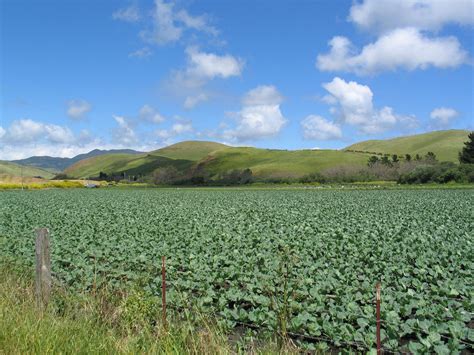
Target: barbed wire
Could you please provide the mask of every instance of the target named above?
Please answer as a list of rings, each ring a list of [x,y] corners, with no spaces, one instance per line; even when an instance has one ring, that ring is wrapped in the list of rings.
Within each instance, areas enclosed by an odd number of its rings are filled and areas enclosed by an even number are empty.
[[[440,333],[436,333],[441,337],[445,339],[454,340],[455,340],[461,343],[462,344],[472,346],[474,345],[474,342],[467,342],[460,338],[448,336],[444,334]],[[418,326],[414,325],[410,325],[410,327],[420,331],[421,332],[428,335],[430,334],[429,331],[425,330]],[[396,326],[400,328],[401,324],[392,323],[385,320],[380,320],[380,322],[386,324]]]
[[[326,336],[317,336],[306,334],[289,331],[285,333],[292,338],[298,338],[303,339],[310,340],[314,342],[320,342],[322,341],[333,345],[336,347],[341,347],[341,345],[346,345],[352,348],[362,349],[367,350],[373,349],[373,348],[363,343],[354,341],[340,340],[335,340],[330,338]],[[262,326],[258,324],[254,323],[247,323],[242,321],[236,320],[230,320],[217,314],[213,312],[204,312],[210,315],[216,319],[221,319],[228,320],[233,323],[250,329],[254,329],[268,331],[273,331],[268,327]],[[167,307],[178,311],[189,310],[188,308],[180,307],[174,305],[170,305]],[[382,350],[387,353],[396,354],[400,353],[400,351],[396,351],[389,349],[385,347],[382,347]]]
[[[362,348],[368,350],[372,349],[365,344],[358,342],[352,342],[348,341],[336,340],[326,337],[318,336],[316,337],[311,335],[298,333],[294,332],[287,332],[287,334],[291,335],[298,338],[307,339],[315,341],[325,341],[334,345],[343,344],[358,348]],[[268,327],[263,327],[257,324],[253,323],[246,323],[241,321],[233,320],[228,320],[234,323],[250,328],[270,330]],[[461,338],[449,336],[441,333],[438,333],[439,336],[444,339],[457,341],[462,344],[468,346],[472,347],[473,343],[465,341]],[[370,323],[374,323],[377,321],[373,318],[368,318],[368,314],[359,314],[353,313],[350,315],[357,317],[362,318]],[[418,330],[422,333],[429,335],[430,333],[427,331],[414,324],[410,325],[409,324],[410,330],[414,331]],[[390,325],[399,328],[403,325],[400,323],[396,323],[390,322],[386,320],[380,319],[381,324]],[[403,352],[400,350],[395,352],[392,350],[383,347],[384,352],[398,353]],[[211,312],[214,317],[219,318],[223,316],[217,315],[213,312]],[[176,287],[177,291],[180,287]],[[413,320],[418,321],[417,318]],[[178,295],[180,292],[178,290]]]
[[[313,335],[287,331],[286,333],[292,337],[309,340],[316,342],[324,341],[338,347],[341,345],[347,345],[351,347],[368,350],[372,349],[365,344],[357,341],[337,340],[332,339],[326,336],[315,336]],[[230,320],[213,312],[206,311],[205,313],[209,314],[218,319],[224,319],[245,327],[263,330],[267,331],[272,330],[268,327],[262,326],[255,323],[248,323],[236,320]],[[436,333],[442,338],[448,340],[453,340],[470,347],[473,347],[474,342],[469,341],[465,341],[461,338],[449,336],[441,333]],[[67,287],[56,273],[52,272],[52,282],[63,289]],[[372,318],[368,318],[368,314],[361,314],[351,313],[351,315],[365,320],[369,322],[369,324],[377,322]],[[422,328],[415,324],[409,324],[410,330],[416,330],[429,336],[430,332]],[[399,328],[404,324],[391,322],[384,319],[380,319],[380,323],[398,328]],[[189,310],[189,309],[170,304],[166,306],[177,311]],[[397,354],[402,352],[401,350],[395,351],[382,346],[382,350],[387,353]],[[178,295],[181,293],[178,286],[174,285]],[[474,314],[473,312],[461,312],[467,314]],[[170,280],[166,283],[173,284],[174,282]],[[416,321],[419,319],[410,318]],[[376,302],[370,302],[374,304]]]

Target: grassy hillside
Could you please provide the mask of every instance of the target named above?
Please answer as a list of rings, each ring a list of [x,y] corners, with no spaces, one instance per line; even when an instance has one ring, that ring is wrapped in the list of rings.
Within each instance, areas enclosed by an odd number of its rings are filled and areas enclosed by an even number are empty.
[[[184,160],[197,161],[202,159],[209,155],[212,152],[228,148],[230,148],[226,145],[214,142],[200,141],[187,141],[175,144],[174,144],[164,148],[154,151],[149,154],[156,155],[173,159],[180,159]]]
[[[228,148],[225,145],[212,142],[186,141],[169,146],[149,153],[139,154],[113,154],[103,155],[83,160],[69,167],[64,172],[71,177],[81,178],[98,176],[101,171],[108,174],[115,173],[122,173],[124,172],[128,175],[144,175],[149,174],[159,167],[174,166],[179,170],[185,170],[191,167],[197,161],[205,157],[210,153],[217,150]]]
[[[228,171],[234,169],[241,169],[250,168],[255,176],[266,177],[298,177],[317,172],[336,166],[345,165],[362,166],[366,164],[369,154],[364,154],[333,150],[302,150],[294,151],[261,149],[246,147],[242,148],[230,148],[220,151],[215,152],[205,159],[201,163],[207,171],[216,174]]]
[[[179,171],[190,167],[193,163],[192,161],[177,159],[170,159],[165,157],[148,154],[135,155],[123,154],[111,154],[87,159],[79,162],[66,169],[65,172],[68,176],[78,178],[96,177],[102,172],[107,174],[118,173],[125,173],[128,175],[144,175],[149,174],[159,167],[163,167],[171,165],[175,166]]]
[[[144,153],[128,149],[104,150],[95,149],[87,153],[78,155],[72,158],[63,158],[47,156],[35,156],[24,159],[12,161],[14,163],[20,164],[25,166],[29,166],[47,169],[52,171],[59,172],[64,170],[75,163],[85,159],[90,158],[97,156],[109,154],[139,154]]]
[[[56,172],[60,172],[66,167],[70,164],[71,158],[64,158],[45,156],[34,156],[25,159],[17,160],[12,161],[12,163],[21,164],[19,165],[34,167],[42,169],[47,169]]]
[[[458,153],[462,148],[464,143],[468,138],[469,131],[461,130],[447,130],[445,131],[436,131],[417,135],[407,136],[386,140],[370,140],[354,144],[344,149],[347,150],[354,150],[403,155],[408,154],[414,155],[417,154],[424,155],[430,151],[434,152],[440,161],[449,161],[458,162]]]
[[[403,155],[407,153],[424,155],[429,151],[435,152],[439,160],[457,161],[457,154],[467,139],[468,131],[457,130],[439,131],[387,140],[366,141],[352,145],[341,151],[333,150],[302,150],[294,151],[261,149],[249,147],[230,147],[219,143],[199,141],[186,141],[148,153],[138,154],[112,154],[99,156],[83,160],[66,169],[66,173],[71,177],[82,178],[98,176],[100,172],[133,175],[147,175],[160,167],[173,166],[183,172],[197,166],[215,176],[236,169],[241,170],[250,168],[255,176],[269,178],[299,177],[342,165],[349,166],[365,166],[371,153],[352,152],[348,150],[385,153]]]
[[[144,175],[149,174],[159,167],[174,166],[180,171],[184,171],[198,164],[212,175],[217,175],[232,170],[250,168],[256,176],[267,177],[297,177],[320,171],[332,167],[342,165],[353,165],[360,166],[365,165],[368,158],[367,154],[330,150],[302,150],[298,151],[272,150],[243,147],[236,148],[217,143],[189,141],[180,143],[145,154],[138,155],[120,154],[105,155],[84,160],[73,165],[65,171],[69,176],[79,178],[98,176],[101,171],[108,174],[124,172],[128,175]]]
[[[40,176],[47,179],[54,177],[54,173],[40,168],[26,166],[22,166],[17,164],[5,161],[0,161],[0,179],[3,177],[18,177],[22,176],[26,178]]]

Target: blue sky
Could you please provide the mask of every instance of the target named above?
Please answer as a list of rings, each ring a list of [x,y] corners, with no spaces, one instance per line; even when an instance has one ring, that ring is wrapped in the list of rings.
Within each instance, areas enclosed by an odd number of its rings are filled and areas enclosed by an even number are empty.
[[[316,148],[341,148],[357,141],[454,128],[473,129],[473,44],[474,6],[472,0],[426,0],[292,1],[144,0],[136,1],[48,0],[42,1],[6,0],[1,2],[0,159],[15,159],[35,155],[71,156],[97,148],[130,148],[149,150],[187,139],[212,140],[230,144],[285,149]]]

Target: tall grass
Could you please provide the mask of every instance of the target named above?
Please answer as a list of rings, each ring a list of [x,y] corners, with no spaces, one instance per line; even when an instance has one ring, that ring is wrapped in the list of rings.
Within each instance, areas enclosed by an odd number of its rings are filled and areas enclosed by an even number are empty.
[[[156,301],[137,289],[119,293],[103,289],[81,294],[73,294],[59,286],[54,286],[52,298],[46,310],[42,312],[36,307],[33,282],[30,271],[20,270],[16,267],[13,273],[11,266],[1,265],[0,270],[0,354],[56,353],[75,354],[107,354],[118,353],[123,354],[142,353],[165,354],[228,354],[243,353],[262,354],[281,353],[290,354],[298,352],[296,348],[288,344],[279,349],[274,341],[231,340],[237,338],[226,333],[211,319],[193,314],[193,318],[171,313],[166,330],[160,320],[159,305]]]

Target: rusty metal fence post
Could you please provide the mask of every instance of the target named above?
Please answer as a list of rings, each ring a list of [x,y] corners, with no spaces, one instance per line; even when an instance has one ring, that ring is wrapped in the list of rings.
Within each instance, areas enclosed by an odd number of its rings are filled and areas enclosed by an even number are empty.
[[[381,355],[381,327],[380,312],[381,294],[380,287],[380,283],[377,283],[376,286],[376,331],[377,351],[377,355]]]
[[[166,306],[166,271],[165,256],[162,256],[162,320],[165,330],[167,329],[167,325]]]

